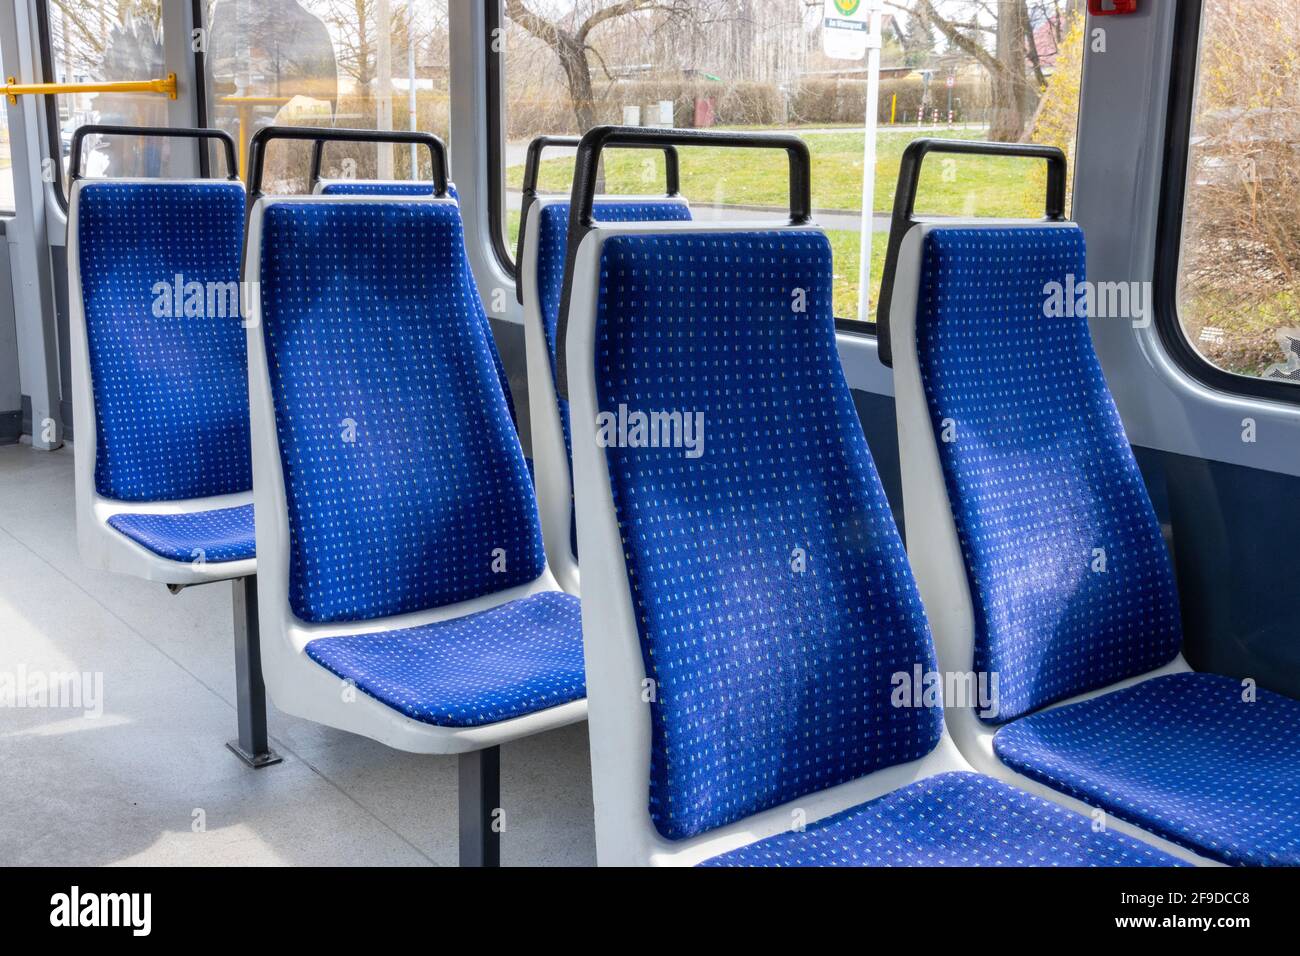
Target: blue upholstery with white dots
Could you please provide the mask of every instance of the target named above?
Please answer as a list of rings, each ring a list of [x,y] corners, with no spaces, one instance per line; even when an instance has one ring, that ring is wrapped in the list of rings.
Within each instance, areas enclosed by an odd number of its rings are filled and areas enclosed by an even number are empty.
[[[554,202],[541,207],[538,218],[537,285],[544,332],[553,379],[556,373],[556,334],[561,301],[568,240],[569,202]],[[593,218],[604,223],[665,221],[688,221],[692,218],[689,206],[684,198],[666,198],[661,199],[628,201],[614,200],[598,200],[593,203]],[[567,402],[562,402],[566,447],[569,441],[569,422]]]
[[[974,670],[1000,674],[998,721],[1011,720],[1037,708],[1161,666],[1178,654],[1182,634],[1172,571],[1157,520],[1092,345],[1086,317],[1049,317],[1045,312],[1049,283],[1085,282],[1085,241],[1078,227],[954,228],[931,229],[924,242],[915,339],[922,383],[967,574],[975,624]]]
[[[821,233],[762,232],[611,236],[602,247],[595,336],[595,387],[599,410],[704,413],[703,455],[689,459],[682,447],[608,447],[605,451],[646,673],[652,681],[649,814],[659,833],[670,839],[689,837],[800,797],[927,754],[941,737],[942,717],[939,708],[890,706],[891,674],[936,667],[924,613],[844,377],[835,342],[830,244]],[[806,311],[795,311],[800,289],[806,291]]]
[[[248,491],[251,487],[245,333],[240,318],[238,289],[245,195],[241,184],[227,181],[126,183],[84,182],[78,192],[78,263],[84,309],[96,432],[95,488],[101,496],[122,501],[155,501],[197,498]]]
[[[1000,729],[994,737],[994,751],[1005,764],[1027,776],[1202,855],[1230,865],[1300,865],[1300,701],[1257,688],[1251,702],[1241,681],[1207,673],[1181,673],[1152,679],[1081,702],[1024,717]]]
[[[1090,819],[980,774],[953,772],[933,776],[797,830],[787,831],[705,861],[701,866],[826,867],[1049,867],[1180,866],[1186,863],[1116,832],[1093,832]]]
[[[260,270],[262,323],[283,470],[290,532],[290,605],[304,621],[357,621],[437,608],[533,581],[546,566],[531,483],[498,380],[482,303],[468,276],[459,208],[449,201],[371,202],[348,196],[332,202],[277,202],[263,214]]]
[[[306,646],[306,654],[336,675],[353,682],[358,689],[415,720],[444,727],[470,727],[503,721],[584,698],[585,682],[579,599],[561,592],[546,591],[470,615],[402,630],[313,640]]]
[[[321,186],[320,195],[368,195],[391,196],[432,196],[434,187],[430,181],[396,181],[350,180],[327,182]],[[490,339],[493,359],[512,422],[517,423],[517,416],[507,375],[494,341]],[[447,196],[459,202],[458,193],[454,184],[449,182],[447,186]],[[467,260],[466,266],[470,277],[469,282],[473,285],[472,273]],[[527,462],[531,477],[532,471],[532,461],[528,458]]]
[[[542,326],[553,385],[557,374],[557,331],[567,250],[570,202],[557,202],[541,207],[538,219],[537,282]],[[662,199],[629,201],[615,200],[598,200],[593,203],[593,215],[596,220],[606,222],[688,221],[692,218],[689,206],[684,198],[667,198]],[[570,464],[570,486],[571,482],[572,445],[569,402],[557,394],[556,398],[566,453]],[[577,556],[576,522],[570,515],[570,545],[573,556]]]
[[[255,558],[255,538],[253,505],[178,514],[118,513],[108,519],[109,526],[161,557],[174,561],[220,563]]]

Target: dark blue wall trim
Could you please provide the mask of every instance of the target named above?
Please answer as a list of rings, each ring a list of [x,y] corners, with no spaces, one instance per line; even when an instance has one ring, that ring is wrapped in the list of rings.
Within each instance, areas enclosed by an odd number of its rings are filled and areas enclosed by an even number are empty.
[[[1181,600],[1185,656],[1195,669],[1255,679],[1259,685],[1300,699],[1300,478],[1137,447],[1133,448],[1159,518],[1172,547]],[[893,398],[855,390],[852,395],[899,529],[903,530],[902,494]]]
[[[1259,685],[1300,699],[1300,530],[1300,478],[1148,449],[1137,449],[1145,473],[1161,472],[1167,497],[1163,505],[1156,499],[1158,513],[1172,528],[1184,631],[1184,652],[1193,668],[1255,679]]]
[[[490,317],[490,326],[507,375],[516,412],[518,430],[525,456],[532,457],[528,387],[527,383],[524,328],[521,324]]]

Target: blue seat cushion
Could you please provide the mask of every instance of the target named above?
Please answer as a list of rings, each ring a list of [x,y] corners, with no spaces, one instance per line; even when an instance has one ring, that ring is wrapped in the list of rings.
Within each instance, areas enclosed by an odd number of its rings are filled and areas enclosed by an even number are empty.
[[[936,668],[926,618],[840,364],[833,325],[831,245],[822,233],[765,231],[611,236],[602,245],[593,373],[599,414],[681,414],[680,441],[614,444],[604,449],[647,678],[652,679],[649,816],[667,839],[688,837],[929,752],[939,740],[943,720],[938,707],[891,705],[891,676]],[[704,422],[693,451],[685,445],[687,418]]]
[[[255,558],[254,507],[250,505],[179,514],[118,513],[108,518],[108,525],[152,552],[166,559],[179,562],[193,562],[200,561],[214,563],[238,561]]]
[[[998,713],[980,716],[994,722],[1008,721],[1046,705],[1159,667],[1179,653],[1182,630],[1171,564],[1152,505],[1091,342],[1085,308],[1054,308],[1050,289],[1085,287],[1085,239],[1077,226],[1007,228],[938,227],[926,234],[915,329],[920,374],[967,577],[975,624],[974,671],[999,675]]]
[[[1090,819],[985,776],[966,772],[950,772],[930,777],[807,826],[804,830],[784,832],[703,862],[702,866],[823,867],[992,867],[1049,867],[1180,866],[1184,862],[1114,831],[1093,832]]]
[[[289,523],[289,600],[296,617],[309,622],[357,621],[426,610],[501,591],[534,580],[546,567],[532,485],[500,381],[481,300],[469,276],[458,206],[446,201],[366,201],[349,197],[335,201],[280,202],[267,207],[262,224],[261,281],[262,325],[283,472]]]
[[[95,487],[100,495],[120,501],[158,501],[208,497],[251,490],[246,340],[240,312],[239,275],[245,197],[241,183],[218,181],[198,183],[130,182],[84,182],[77,196],[78,258],[96,429]]]
[[[1300,865],[1300,702],[1260,688],[1248,703],[1242,682],[1224,675],[1184,673],[1153,678],[1085,701],[1030,715],[1001,728],[993,739],[996,755],[1013,770],[1195,852],[1228,865]]]
[[[414,720],[445,727],[470,727],[499,722],[578,700],[586,696],[579,600],[569,594],[542,592],[466,616],[402,630],[313,640],[306,647],[307,655],[340,678],[353,681],[358,689]]]

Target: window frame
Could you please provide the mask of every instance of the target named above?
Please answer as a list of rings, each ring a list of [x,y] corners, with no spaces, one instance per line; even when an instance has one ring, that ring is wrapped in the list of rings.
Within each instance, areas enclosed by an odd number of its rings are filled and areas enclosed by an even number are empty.
[[[57,94],[43,95],[46,130],[46,147],[51,161],[53,178],[51,183],[57,204],[65,217],[69,212],[67,186],[64,175],[61,136],[61,125],[58,112]],[[52,46],[48,0],[39,0],[36,4],[36,21],[39,40],[39,58],[40,68],[45,82],[57,82],[53,67]]]
[[[58,110],[58,94],[43,94],[46,131],[46,146],[53,169],[53,179],[51,183],[57,204],[65,218],[69,212],[68,183],[65,179],[61,138],[62,130]],[[49,10],[49,0],[36,0],[35,7],[39,63],[44,82],[58,82],[54,71]],[[199,69],[195,81],[195,88],[198,99],[198,127],[206,127],[206,78],[202,71],[203,61],[201,52],[196,52],[195,61]],[[209,149],[201,146],[198,150],[201,174],[205,179],[210,173]],[[202,0],[192,0],[193,22],[196,29],[202,25]]]
[[[205,21],[203,0],[191,0],[191,29],[202,32],[203,44],[191,44],[193,67],[193,80],[196,126],[200,128],[208,128],[210,119],[206,51],[209,25]],[[198,149],[199,177],[205,179],[211,177],[211,144],[201,142]],[[243,157],[236,157],[239,162],[243,163]],[[233,171],[238,176],[238,169]]]
[[[1300,387],[1286,382],[1241,374],[1220,368],[1204,358],[1184,333],[1178,311],[1177,294],[1181,262],[1190,155],[1190,137],[1193,130],[1204,0],[1181,0],[1175,11],[1162,177],[1157,222],[1154,273],[1155,326],[1166,353],[1182,371],[1200,384],[1219,392],[1300,406]]]
[[[487,191],[490,243],[497,263],[507,277],[516,282],[520,280],[517,264],[506,238],[505,131],[504,72],[505,54],[493,50],[493,45],[505,23],[503,0],[484,0],[484,36],[487,42],[487,54],[485,60],[486,107],[483,130],[485,137],[487,160]]]

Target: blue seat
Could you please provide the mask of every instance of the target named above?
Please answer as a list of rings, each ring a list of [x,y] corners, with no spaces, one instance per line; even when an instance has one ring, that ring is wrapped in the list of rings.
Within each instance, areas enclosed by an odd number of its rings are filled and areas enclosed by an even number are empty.
[[[1061,301],[1064,288],[1086,289],[1085,237],[1077,225],[941,224],[916,225],[901,255],[891,320],[908,545],[927,606],[939,608],[938,643],[946,652],[942,670],[996,675],[1000,684],[996,708],[980,711],[961,705],[949,710],[958,743],[978,768],[1015,782],[1029,778],[1206,860],[1233,864],[1300,863],[1300,703],[1262,690],[1252,704],[1242,703],[1242,686],[1230,677],[1190,673],[1181,653],[1180,611],[1172,567],[1156,516],[1090,339],[1086,304]]]
[[[541,337],[525,336],[528,349],[539,348],[544,354],[549,376],[543,381],[530,368],[530,404],[533,426],[534,454],[559,476],[553,484],[563,501],[547,501],[548,483],[538,483],[544,526],[549,522],[564,528],[546,529],[558,578],[567,588],[576,589],[577,541],[572,482],[572,444],[569,403],[556,392],[556,335],[563,285],[568,236],[569,201],[543,197],[530,206],[528,229],[536,234],[535,257],[519,265],[526,323],[537,325]],[[692,220],[689,204],[681,197],[625,199],[607,198],[593,202],[594,217],[603,222],[679,222]],[[546,440],[553,430],[552,419],[557,413],[562,444]],[[569,554],[555,554],[567,540]]]
[[[1076,227],[937,228],[927,233],[922,262],[925,290],[916,318],[916,348],[932,426],[941,434],[944,421],[952,421],[956,440],[938,442],[938,452],[966,567],[975,616],[974,671],[1000,675],[999,722],[1164,665],[1178,655],[1181,639],[1177,595],[1161,530],[1092,346],[1085,318],[1045,317],[1046,287],[1071,275],[1083,283],[1086,272],[1083,233]]]
[[[1172,858],[1109,832],[1094,832],[1087,819],[969,772],[945,733],[942,708],[893,695],[898,676],[937,668],[926,618],[839,361],[834,327],[831,247],[825,235],[809,228],[742,231],[678,224],[653,235],[601,224],[577,261],[567,348],[584,556],[597,541],[611,552],[583,568],[598,855],[609,863],[822,864],[932,863],[1172,864]],[[635,427],[599,434],[600,422],[633,411],[686,412],[702,420],[700,455],[683,443],[612,440]],[[625,689],[640,683],[648,708]],[[594,310],[580,304],[598,287]]]
[[[1095,840],[1091,820],[979,774],[953,771],[933,776],[810,825],[804,832],[786,832],[705,861],[701,866],[824,867],[1003,867],[1168,866],[1168,856],[1130,837]]]
[[[252,505],[196,512],[166,513],[116,513],[107,520],[109,525],[154,553],[171,561],[187,561],[202,560],[216,563],[246,560],[255,558],[254,515]]]
[[[412,628],[347,637],[315,639],[306,645],[307,655],[339,677],[353,681],[359,689],[413,719],[444,727],[472,727],[499,722],[584,698],[585,685],[581,644],[573,638],[581,629],[578,599],[560,592],[544,592],[465,616]]]
[[[238,181],[131,181],[82,179],[75,170],[69,205],[69,331],[74,412],[77,532],[80,553],[86,565],[165,584],[172,589],[224,580],[232,580],[239,737],[227,745],[252,767],[270,766],[280,760],[269,745],[259,663],[254,656],[256,624],[249,615],[256,571],[245,334],[239,269],[244,230],[245,190]],[[218,137],[212,130],[141,130],[147,136]],[[235,150],[227,136],[228,160]]]
[[[245,336],[240,306],[239,263],[243,232],[244,189],[238,181],[76,181],[71,211],[72,369],[77,426],[78,529],[83,557],[90,565],[177,585],[251,574],[254,570],[251,531],[244,533],[227,521],[229,508],[252,509]],[[140,503],[167,504],[141,515]]]
[[[396,199],[348,195],[260,199],[251,216],[249,269],[261,283],[257,314],[249,338],[259,551],[281,557],[258,573],[265,685],[279,709],[416,753],[462,754],[462,797],[469,777],[481,781],[475,814],[497,799],[478,760],[496,762],[498,744],[583,719],[586,711],[578,602],[558,589],[547,567],[530,477],[499,379],[483,304],[469,274],[458,204],[447,198]],[[340,693],[339,680],[352,684],[360,694]],[[462,820],[462,837],[482,821]]]
[[[1260,689],[1255,700],[1246,702],[1242,682],[1226,676],[1202,673],[1183,673],[1154,678],[1101,696],[1026,716],[1000,729],[993,739],[996,755],[1014,770],[1193,851],[1232,865],[1300,865],[1300,702]]]

